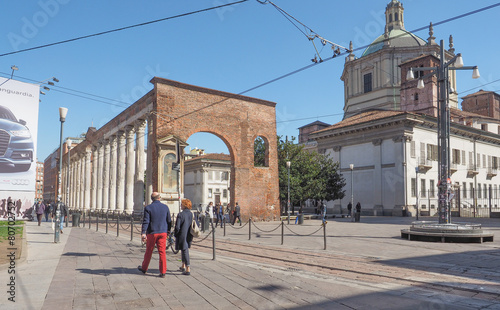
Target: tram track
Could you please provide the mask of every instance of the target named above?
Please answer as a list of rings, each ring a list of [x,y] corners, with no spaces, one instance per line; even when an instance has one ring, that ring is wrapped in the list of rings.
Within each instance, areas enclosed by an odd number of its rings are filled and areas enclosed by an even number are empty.
[[[394,263],[389,265],[376,258],[343,254],[323,253],[302,250],[282,248],[277,249],[272,247],[218,239],[216,250],[219,255],[280,267],[285,271],[297,272],[302,271],[331,276],[351,280],[361,281],[375,285],[380,284],[400,285],[445,292],[457,295],[469,295],[488,300],[500,300],[500,295],[498,291],[498,282],[490,281],[477,278],[465,277],[459,274],[445,274],[438,271],[421,271],[417,274],[411,266]],[[207,253],[212,252],[212,239],[207,239],[200,243],[195,243],[194,249]]]

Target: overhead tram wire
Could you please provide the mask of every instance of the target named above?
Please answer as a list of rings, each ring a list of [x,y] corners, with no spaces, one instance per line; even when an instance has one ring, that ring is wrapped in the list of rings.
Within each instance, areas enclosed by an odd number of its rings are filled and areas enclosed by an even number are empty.
[[[51,85],[50,87],[52,91],[60,92],[66,94],[94,101],[99,102],[110,105],[119,107],[126,108],[132,104],[118,100],[109,98],[77,90],[64,87],[57,85]],[[40,83],[39,81],[32,79],[19,76],[15,76],[18,78],[36,84]],[[0,72],[0,75],[5,75],[5,72]],[[92,97],[86,97],[90,95]],[[91,98],[95,96],[97,98]],[[112,102],[106,102],[110,100]],[[117,103],[111,103],[115,101]],[[46,85],[46,83],[41,83]]]
[[[238,95],[242,95],[250,92],[259,88],[263,87],[300,72],[310,68],[319,64],[320,63],[314,63],[305,66],[283,75],[248,89],[237,94]],[[500,6],[500,2],[495,4],[462,14],[455,17],[449,18],[432,24],[435,25],[433,26],[442,24],[475,14],[481,12]],[[121,103],[127,106],[131,104],[112,99],[103,97],[82,92],[75,90],[70,90],[73,91],[83,93],[91,96],[100,97],[107,100],[114,101]],[[216,102],[206,107],[187,113],[187,116],[191,114],[227,100],[231,98],[227,98],[218,102]],[[353,49],[353,51],[357,51],[362,50],[367,48],[370,44]],[[424,26],[416,29],[410,32],[415,32],[427,29],[428,26]],[[105,103],[110,104],[102,101],[91,98],[85,98],[92,100]],[[324,62],[334,59],[336,57],[331,57],[324,60]],[[230,4],[237,4],[248,0],[236,2]],[[344,55],[348,52],[344,52],[339,55]],[[268,0],[264,1],[256,0],[261,3]],[[178,116],[176,119],[184,116]],[[74,94],[70,94],[70,95],[78,96]],[[221,7],[219,6],[214,8]],[[486,85],[491,83],[487,83]]]
[[[89,38],[103,35],[111,33],[125,30],[143,26],[160,22],[181,17],[183,17],[212,10],[220,9],[221,8],[238,4],[245,2],[250,0],[240,0],[240,1],[229,3],[208,8],[172,16],[132,25],[114,29],[92,34],[78,37],[61,41],[51,43],[34,47],[24,49],[16,51],[0,54],[0,57],[24,52],[43,48],[58,45],[75,41]]]
[[[319,62],[323,61],[319,52],[314,41],[317,37],[320,40],[323,47],[328,44],[330,44],[332,49],[334,52],[333,58],[341,54],[340,49],[343,49],[344,51],[351,52],[351,50],[338,44],[332,42],[328,40],[321,36],[309,27],[290,14],[280,7],[276,5],[276,4],[269,0],[258,0],[256,1],[262,4],[266,4],[269,3],[302,33],[313,45],[316,52],[315,58],[311,60],[314,62],[318,62],[317,57],[319,57]],[[304,29],[308,30],[310,34],[307,34],[305,31],[301,30],[297,23],[301,25]]]
[[[242,95],[285,78],[310,68],[319,64],[320,63],[313,63],[273,79],[269,81],[248,89],[237,94],[238,95]],[[496,4],[485,7],[441,21],[440,21],[432,25],[439,25],[475,14],[481,12],[500,6],[500,2]],[[226,101],[232,98],[230,97],[221,100],[213,103],[205,107],[187,113],[183,115],[177,117],[167,116],[173,121],[180,118],[190,115],[207,108]],[[275,123],[281,123],[309,119],[324,117],[340,115],[344,113],[337,114],[327,115],[294,120],[282,121]],[[366,49],[370,44],[363,46],[353,49],[352,52],[355,51]],[[424,26],[416,29],[410,32],[417,32],[422,30],[427,29],[428,26]],[[161,115],[161,113],[156,113],[159,117],[164,119]],[[325,60],[327,61],[335,58],[336,57],[331,57]],[[494,81],[483,85],[491,84],[499,80]],[[345,56],[346,52],[339,54]],[[167,124],[171,121],[166,120]],[[263,3],[260,0],[256,1]],[[88,98],[94,100],[96,99]]]

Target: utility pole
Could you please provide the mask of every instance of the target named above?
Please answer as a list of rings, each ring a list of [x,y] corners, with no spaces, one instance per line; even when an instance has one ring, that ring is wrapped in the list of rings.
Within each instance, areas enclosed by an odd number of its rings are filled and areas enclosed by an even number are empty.
[[[476,79],[480,77],[477,66],[472,66],[464,67],[462,57],[460,53],[455,56],[446,62],[445,60],[444,41],[440,40],[440,64],[436,67],[426,67],[410,68],[407,75],[407,79],[410,80],[414,78],[413,71],[432,71],[420,78],[416,87],[422,90],[425,86],[423,80],[436,74],[438,85],[438,115],[437,119],[438,125],[438,151],[439,155],[438,162],[438,175],[439,181],[438,186],[439,224],[447,224],[451,223],[450,215],[451,217],[450,201],[452,197],[450,165],[450,118],[449,95],[450,90],[449,75],[449,70],[473,70],[472,78]]]

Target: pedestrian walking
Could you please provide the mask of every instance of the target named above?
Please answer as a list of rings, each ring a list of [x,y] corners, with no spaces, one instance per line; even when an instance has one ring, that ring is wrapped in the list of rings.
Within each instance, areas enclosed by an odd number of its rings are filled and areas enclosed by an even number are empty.
[[[205,210],[206,216],[209,216],[211,225],[213,225],[214,212],[213,203],[214,202],[209,202],[208,206],[206,208],[206,212]]]
[[[52,207],[50,203],[48,201],[45,205],[45,218],[47,223],[48,221],[49,215],[53,214],[52,213]]]
[[[190,231],[191,225],[193,221],[193,215],[191,211],[192,205],[191,201],[188,199],[183,199],[181,203],[181,207],[182,211],[177,215],[174,234],[176,238],[176,249],[181,250],[181,257],[182,265],[179,269],[183,275],[190,275],[190,266],[189,249],[191,245],[193,237]]]
[[[242,226],[240,215],[241,215],[240,212],[240,207],[237,201],[235,205],[235,206],[233,222],[233,226],[236,222],[236,219],[238,219],[241,227],[241,224]]]
[[[36,202],[35,207],[34,207],[38,222],[38,226],[42,225],[41,224],[42,219],[43,215],[45,212],[45,208],[46,208],[44,204],[40,200]]]
[[[59,227],[55,227],[55,229],[59,229],[61,234],[63,233],[63,226],[68,214],[68,210],[65,204],[58,197],[58,202],[56,203],[52,209],[52,217],[55,221],[56,219],[57,213],[59,210],[59,217],[60,223]]]
[[[356,205],[356,209],[355,220],[356,222],[360,222],[361,206],[360,202],[359,201]]]
[[[347,208],[348,212],[347,217],[352,217],[352,204],[350,201],[347,206]]]
[[[326,204],[322,202],[321,205],[322,224],[323,225],[325,225],[327,223],[326,218],[327,208]]]
[[[168,206],[160,202],[160,194],[157,192],[153,192],[151,196],[152,203],[144,208],[144,213],[141,234],[142,242],[146,242],[146,250],[143,261],[141,266],[138,266],[138,270],[145,274],[147,272],[151,258],[155,245],[157,247],[159,255],[159,268],[160,272],[159,276],[163,278],[165,277],[167,268],[166,253],[166,246],[167,234],[170,233],[172,221]]]
[[[221,229],[223,227],[224,217],[224,209],[221,203],[219,202],[216,207],[217,217],[216,222],[216,226],[215,224],[216,228],[220,220],[220,225]]]

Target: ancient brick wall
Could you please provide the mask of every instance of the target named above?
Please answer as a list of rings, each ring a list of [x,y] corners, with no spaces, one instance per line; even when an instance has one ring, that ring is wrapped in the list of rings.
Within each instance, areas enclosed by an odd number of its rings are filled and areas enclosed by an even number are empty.
[[[260,219],[270,219],[279,217],[279,198],[277,152],[277,140],[275,110],[275,103],[267,101],[186,84],[160,78],[155,78],[151,81],[154,85],[154,110],[153,114],[155,142],[173,134],[185,141],[192,135],[198,132],[212,133],[224,141],[230,153],[232,164],[231,170],[230,193],[232,207],[237,201],[241,207],[242,216],[246,218],[250,216]],[[253,160],[254,141],[259,135],[267,141],[268,157],[268,167],[254,167]],[[159,188],[157,175],[158,167],[157,161],[153,168],[153,188]]]

